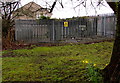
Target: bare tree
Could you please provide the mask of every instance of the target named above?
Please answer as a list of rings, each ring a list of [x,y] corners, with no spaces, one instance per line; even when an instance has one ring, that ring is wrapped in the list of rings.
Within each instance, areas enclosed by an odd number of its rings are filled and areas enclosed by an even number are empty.
[[[9,46],[11,42],[13,37],[12,37],[14,33],[13,34],[14,23],[14,19],[15,15],[13,18],[13,13],[19,6],[19,1],[15,1],[11,2],[12,1],[7,1],[3,2],[5,1],[0,1],[0,8],[2,16],[2,37],[3,39],[1,40],[5,41],[3,43],[3,47],[5,47]]]
[[[96,15],[97,13],[98,6],[100,8],[102,4],[102,6],[105,6],[106,7],[106,5],[104,5],[104,0],[68,0],[68,3],[70,3],[71,2],[73,6],[74,3],[77,3],[77,5],[74,5],[73,9],[75,10],[75,9],[78,9],[77,7],[79,7],[79,10],[84,7],[84,6],[86,13],[88,12],[88,8],[91,7],[92,9],[94,9]],[[51,6],[50,6],[50,12],[53,12],[54,9],[55,9],[57,3],[59,3],[60,5],[63,9],[66,4],[63,3],[62,0],[55,0]],[[88,3],[90,4],[88,5]],[[79,11],[79,12],[81,12]],[[47,2],[47,1],[46,1]]]
[[[13,28],[14,22],[14,18],[13,20],[14,17],[12,15],[13,13],[16,9],[17,7],[18,9],[19,1],[9,2],[3,2],[1,1],[0,3],[1,7],[2,21],[3,21],[2,25],[3,29],[2,27],[3,32],[3,36],[6,37],[8,33],[9,30]]]
[[[117,19],[117,24],[116,28],[117,26],[116,36],[113,49],[112,56],[109,64],[104,70],[104,74],[105,74],[104,78],[104,82],[109,83],[120,83],[120,2],[108,2],[108,3],[110,6],[114,11],[116,15]]]

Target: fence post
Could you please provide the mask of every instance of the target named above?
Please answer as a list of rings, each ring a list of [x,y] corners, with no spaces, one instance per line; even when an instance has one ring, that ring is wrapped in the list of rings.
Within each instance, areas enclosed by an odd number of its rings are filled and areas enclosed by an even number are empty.
[[[52,31],[53,29],[52,33],[53,31],[52,37],[53,35],[53,42],[55,39],[55,26],[54,21],[53,19],[53,24],[52,29],[53,27]]]
[[[95,18],[95,21],[96,25],[95,26],[96,30],[96,34],[94,35],[97,35],[97,31],[98,27],[97,29],[98,25],[97,26],[98,22],[98,18]]]
[[[17,20],[15,20],[15,41],[18,40],[17,35],[18,37],[17,32],[17,27],[18,29],[17,24],[18,26]]]
[[[62,36],[64,35],[63,32],[64,31],[63,28],[64,30],[63,21],[61,21],[61,27],[62,25],[61,29],[62,27],[61,32],[61,36],[62,34],[61,39],[65,38]]]

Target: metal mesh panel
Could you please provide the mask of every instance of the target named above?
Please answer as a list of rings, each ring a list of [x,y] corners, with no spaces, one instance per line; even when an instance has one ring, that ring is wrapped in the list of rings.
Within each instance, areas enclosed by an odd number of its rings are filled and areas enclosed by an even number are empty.
[[[17,41],[21,41],[33,43],[42,42],[52,42],[59,41],[67,39],[78,39],[88,37],[98,36],[113,37],[115,36],[115,16],[107,16],[105,17],[84,17],[72,19],[66,20],[34,20],[16,20],[15,23],[15,38]],[[66,21],[66,26],[65,24]]]

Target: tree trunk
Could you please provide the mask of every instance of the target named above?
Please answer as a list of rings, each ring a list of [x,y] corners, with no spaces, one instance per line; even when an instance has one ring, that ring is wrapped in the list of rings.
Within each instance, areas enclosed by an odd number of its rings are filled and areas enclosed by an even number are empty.
[[[112,8],[114,10],[117,17],[117,27],[116,36],[113,49],[112,55],[109,65],[107,66],[106,67],[103,71],[104,71],[104,83],[120,83],[120,4],[118,4],[113,8],[115,9]],[[112,6],[116,4],[115,2],[113,5],[112,3]],[[115,10],[116,7],[117,11]]]

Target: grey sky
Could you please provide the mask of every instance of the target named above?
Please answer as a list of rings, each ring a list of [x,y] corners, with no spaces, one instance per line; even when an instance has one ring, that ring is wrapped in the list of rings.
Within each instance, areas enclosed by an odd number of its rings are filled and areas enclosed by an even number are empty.
[[[53,11],[53,16],[51,17],[56,18],[69,18],[75,16],[73,17],[81,16],[96,15],[100,14],[113,13],[113,11],[105,1],[106,0],[103,0],[103,5],[101,5],[97,7],[98,2],[97,1],[99,0],[93,0],[91,1],[93,1],[94,5],[96,8],[97,13],[96,13],[94,8],[92,8],[94,7],[90,5],[90,1],[92,0],[90,0],[87,0],[87,5],[86,9],[82,6],[84,5],[81,5],[77,7],[76,7],[80,2],[80,0],[78,1],[79,0],[72,0],[72,3],[71,0],[62,0],[63,2],[64,8],[61,7],[59,3],[59,1]],[[53,5],[52,4],[54,1],[55,0],[21,0],[21,4],[24,5],[29,2],[32,1],[33,1],[42,6],[43,7],[47,7],[48,9],[49,5]],[[47,4],[46,5],[46,1],[49,3]],[[82,1],[84,0],[81,0]]]
[[[57,3],[52,13],[53,13],[52,18],[69,18],[75,16],[73,17],[81,16],[96,15],[100,14],[113,13],[113,11],[106,2],[105,0],[102,0],[102,4],[104,5],[101,5],[97,6],[99,0],[87,0],[87,4],[86,2],[87,5],[85,9],[83,6],[84,5],[76,6],[79,5],[81,2],[82,1],[84,0],[62,0],[63,2],[64,8],[61,7],[58,1]],[[22,6],[32,1],[36,2],[36,3],[45,8],[47,7],[48,9],[50,5],[51,6],[55,0],[21,0],[21,6]],[[90,1],[94,2],[93,3],[94,7],[89,4],[91,4]],[[95,7],[97,12],[96,13],[94,8]],[[8,1],[9,0],[4,0],[4,1]],[[109,1],[113,1],[111,0],[106,0]],[[45,3],[47,2],[48,4]],[[61,0],[57,0],[59,1]],[[11,1],[13,0],[10,0]]]

